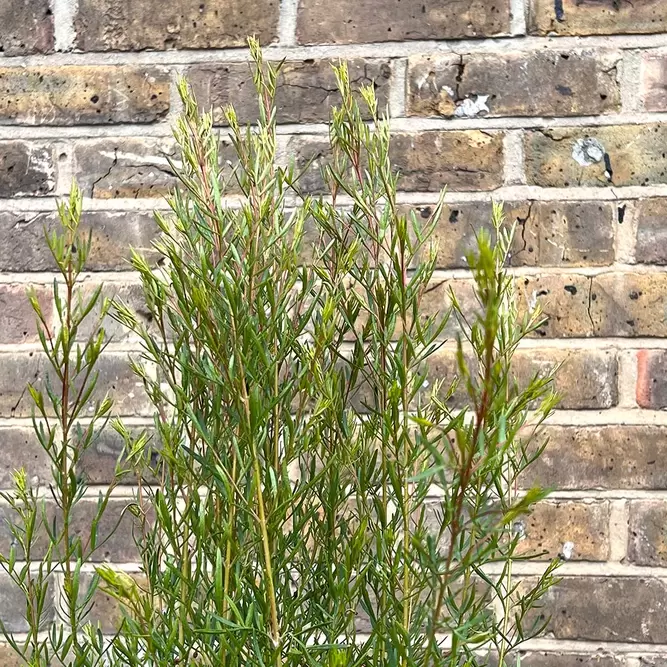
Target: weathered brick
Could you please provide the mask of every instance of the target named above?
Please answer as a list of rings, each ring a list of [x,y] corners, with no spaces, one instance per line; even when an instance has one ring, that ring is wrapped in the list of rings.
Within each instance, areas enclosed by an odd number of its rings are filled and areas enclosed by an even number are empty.
[[[120,461],[123,472],[128,469],[121,457],[124,451],[125,444],[121,436],[112,428],[105,428],[93,444],[82,456],[77,470],[84,476],[88,483],[97,485],[108,484],[117,479],[117,465]],[[152,427],[129,426],[128,429],[132,435],[138,437],[143,430],[153,431]],[[133,484],[135,479],[124,477],[125,483]],[[157,458],[152,462],[157,463]]]
[[[407,191],[438,191],[446,186],[451,191],[474,190],[491,190],[501,186],[503,179],[503,134],[475,130],[465,131],[426,131],[413,134],[401,133],[393,134],[390,155],[394,168],[400,172],[400,188]]]
[[[561,128],[534,130],[525,134],[526,175],[528,183],[546,187],[596,186],[631,186],[667,183],[667,164],[662,156],[667,150],[667,126],[649,123],[648,125],[624,125],[587,128]]]
[[[25,660],[16,653],[13,648],[8,645],[2,644],[0,647],[0,664],[4,667],[21,667],[25,664]]]
[[[173,141],[169,139],[154,139],[119,138],[78,142],[74,149],[73,158],[74,175],[85,196],[102,199],[119,198],[149,198],[164,197],[176,186],[177,180],[169,164],[168,158],[179,161],[180,155]],[[222,175],[228,182],[234,168],[229,164],[235,164],[238,160],[229,139],[223,138],[220,144],[220,158],[222,165]],[[239,192],[235,184],[232,180],[227,187],[227,194]]]
[[[501,133],[490,133],[477,130],[465,131],[426,131],[414,134],[394,133],[390,153],[393,166],[400,174],[399,189],[406,191],[438,191],[446,186],[450,191],[489,190],[499,187],[503,179],[503,138]],[[299,182],[303,192],[320,193],[324,191],[320,170],[329,162],[330,150],[328,139],[302,135],[289,138],[286,154],[294,157],[297,168],[304,173]]]
[[[522,554],[543,554],[543,558],[551,559],[560,555],[567,560],[586,561],[606,561],[609,555],[609,517],[610,509],[607,501],[589,503],[576,501],[568,501],[552,502],[538,503],[530,515],[517,521],[513,527],[522,537],[517,551]]]
[[[127,305],[135,314],[140,322],[152,333],[158,333],[153,321],[153,316],[147,306],[142,286],[137,283],[113,283],[107,282],[102,285],[102,291],[97,303],[88,316],[87,320],[83,322],[79,328],[79,340],[86,340],[98,331],[102,309],[104,299],[115,299]],[[136,339],[137,337],[108,313],[101,322],[106,334],[116,343],[125,342],[132,338]],[[98,284],[90,282],[83,285],[80,290],[81,295],[84,300],[90,299],[94,291],[99,288]]]
[[[92,232],[92,246],[86,265],[87,271],[123,271],[129,268],[130,246],[141,251],[150,262],[157,260],[157,253],[151,245],[151,241],[156,238],[158,230],[152,213],[137,211],[84,211],[82,215],[81,226],[82,233]],[[0,238],[4,241],[0,245],[0,271],[15,272],[37,272],[54,270],[56,266],[51,253],[44,239],[45,229],[51,231],[58,228],[59,223],[55,212],[0,212]]]
[[[615,71],[620,55],[609,53],[537,51],[525,53],[510,53],[499,55],[462,55],[458,57],[449,55],[417,56],[408,59],[408,115],[456,117],[499,116],[559,116],[600,114],[618,110],[620,106],[620,90]]]
[[[640,425],[620,425],[599,426],[562,426],[550,425],[545,428],[540,439],[549,441],[541,457],[534,462],[525,473],[523,483],[527,487],[536,484],[544,487],[569,490],[610,489],[667,489],[667,471],[660,463],[667,455],[667,427]]]
[[[45,145],[20,141],[0,141],[0,197],[36,196],[51,194],[55,185],[54,174],[54,166],[52,150]]]
[[[529,12],[529,33],[542,35],[550,33],[565,35],[615,34],[632,33],[653,33],[667,30],[667,3],[663,0],[651,0],[639,3],[628,0],[563,0],[559,2],[552,0],[531,0]]]
[[[661,567],[667,565],[667,502],[660,500],[637,500],[629,502],[628,543],[627,558],[629,562],[644,566],[657,566]]]
[[[595,326],[595,334],[601,336],[633,336],[658,337],[667,336],[667,302],[664,297],[667,292],[667,274],[654,273],[650,274],[630,273],[621,274],[603,274],[595,277],[591,291],[591,316]]]
[[[77,48],[87,51],[130,50],[154,49],[161,50],[176,48],[189,49],[219,48],[245,45],[248,34],[255,34],[264,46],[277,36],[279,0],[252,0],[248,3],[241,0],[181,0],[176,4],[165,4],[159,0],[146,0],[140,3],[129,0],[81,0],[75,22]]]
[[[556,349],[540,348],[519,350],[513,360],[513,371],[520,385],[524,385],[536,374],[544,375],[558,366],[553,388],[561,396],[560,409],[600,409],[614,407],[618,401],[617,381],[618,363],[615,353],[604,350],[574,349]]]
[[[0,25],[2,29],[0,33],[0,52],[7,56],[15,56],[36,53],[43,53],[52,51],[54,46],[54,33],[53,18],[49,0],[7,0],[0,5]]]
[[[539,303],[547,320],[536,334],[545,337],[589,337],[640,336],[651,337],[667,335],[665,292],[667,288],[667,274],[610,273],[596,276],[586,276],[574,274],[562,275],[526,276],[517,280],[519,304],[522,309]]]
[[[165,196],[176,184],[176,179],[168,163],[168,157],[175,158],[176,150],[173,141],[165,139],[140,139],[129,138],[115,140],[109,139],[81,142],[75,146],[73,155],[74,161],[74,175],[85,196],[96,198],[148,198]]]
[[[505,202],[504,209],[508,224],[516,223],[517,227],[510,257],[512,266],[598,266],[611,264],[614,260],[614,233],[613,229],[614,205],[604,202],[551,202],[531,201],[527,202]],[[464,202],[445,205],[437,222],[432,238],[437,244],[437,269],[467,268],[466,254],[476,249],[476,235],[482,229],[493,232],[491,217],[492,206],[490,202]],[[418,206],[413,209],[418,218],[426,219],[432,214],[433,206]]]
[[[92,524],[98,510],[97,499],[79,501],[74,507],[70,519],[69,529],[71,538],[80,538],[84,547],[89,553],[91,562],[107,562],[125,563],[137,561],[137,550],[133,535],[137,519],[126,509],[131,501],[126,499],[110,499],[97,525],[97,545],[94,551],[90,553],[90,540]],[[7,554],[13,539],[10,526],[14,524],[21,525],[20,519],[14,511],[6,505],[0,505],[0,517],[2,521],[0,528],[0,553]],[[43,524],[43,517],[41,517],[35,529],[35,537],[32,547],[32,557],[39,559],[44,557],[50,543],[47,531]],[[45,515],[51,530],[61,531],[63,527],[62,512],[52,500],[46,500]],[[19,551],[16,556],[19,560],[25,556]]]
[[[610,577],[565,576],[558,585],[550,589],[545,598],[545,608],[541,614],[541,618],[550,618],[548,630],[557,639],[570,639],[619,642],[664,643],[667,639],[667,617],[664,612],[667,599],[667,581],[648,577]]]
[[[644,56],[641,71],[641,85],[642,97],[645,109],[649,111],[667,111],[667,58],[664,53],[658,56],[652,55]]]
[[[0,432],[0,450],[2,454],[0,468],[0,488],[6,489],[12,487],[12,473],[21,467],[25,469],[29,480],[36,484],[43,484],[47,480],[51,480],[51,467],[50,460],[38,441],[32,429],[21,427],[1,427]]]
[[[594,653],[546,652],[522,651],[520,663],[521,667],[623,667],[627,664],[623,658],[611,655],[607,653]],[[515,664],[512,661],[507,664]]]
[[[24,594],[18,586],[10,578],[3,570],[0,574],[0,621],[3,625],[5,630],[10,633],[21,633],[26,632],[30,629],[26,618],[27,609]],[[55,590],[56,584],[55,580],[50,580],[46,591],[42,619],[46,623],[54,620],[55,602]]]
[[[325,122],[329,120],[332,106],[341,104],[333,68],[335,61],[327,60],[307,60],[303,61],[289,61],[283,64],[280,71],[276,96],[277,123],[308,123]],[[251,70],[249,63],[200,64],[187,69],[186,75],[201,106],[205,109],[213,108],[215,122],[225,124],[223,107],[232,103],[241,123],[256,122],[258,115],[256,92],[249,79]],[[386,60],[353,59],[347,62],[352,87],[354,91],[362,85],[373,85],[381,110],[387,106],[388,92],[392,71],[390,61]]]
[[[419,3],[396,3],[389,0],[340,0],[329,5],[318,0],[301,0],[297,23],[297,39],[300,44],[374,42],[428,39],[447,39],[469,37],[482,37],[508,33],[510,25],[510,4],[508,0],[465,0],[455,3],[443,3],[436,0],[425,0]]]
[[[652,198],[635,202],[635,210],[637,230],[635,253],[635,262],[643,264],[656,264],[663,265],[667,264],[667,225],[665,221],[667,217],[667,198]]]
[[[139,558],[134,536],[137,520],[131,513],[125,510],[131,501],[123,499],[112,499],[108,504],[97,527],[98,533],[98,547],[91,557],[92,562],[108,562],[119,563],[136,562]],[[92,522],[97,512],[97,500],[80,502],[74,510],[71,526],[72,535],[81,538],[86,544],[89,538]]]
[[[36,316],[28,297],[28,287],[22,284],[16,285],[5,284],[0,286],[0,343],[16,343],[35,342],[39,340],[36,323]],[[53,314],[53,299],[51,289],[35,286],[34,291],[40,305],[43,316],[47,324],[51,327]]]
[[[33,405],[29,394],[25,387],[27,383],[39,384],[45,365],[45,356],[32,352],[22,354],[0,353],[0,417],[23,417],[30,416]]]
[[[102,124],[131,122],[138,123],[150,123],[164,117],[169,109],[169,77],[166,70],[131,66],[65,66],[61,67],[0,68],[0,86],[3,90],[3,95],[0,99],[0,123],[12,123],[32,125]]]
[[[520,386],[525,386],[535,374],[544,375],[559,366],[554,383],[554,389],[563,397],[559,406],[563,409],[599,409],[613,407],[618,402],[617,389],[617,378],[618,366],[615,354],[609,351],[587,350],[570,350],[544,348],[539,350],[529,349],[519,350],[513,360],[512,371]],[[443,350],[429,357],[427,365],[427,375],[428,385],[422,390],[428,393],[435,380],[444,380],[443,388],[445,391],[457,376],[455,355],[451,350]],[[460,406],[466,399],[460,391],[455,393],[450,402],[455,406]]]
[[[121,603],[115,598],[103,591],[103,585],[101,581],[92,597],[92,605],[88,613],[85,618],[86,621],[91,623],[95,626],[101,628],[103,634],[113,634],[117,632],[123,619],[123,615]],[[80,587],[82,592],[81,597],[87,592],[93,578],[90,574],[82,574]],[[136,581],[138,586],[146,590],[146,580],[145,576],[138,574],[129,574]]]
[[[636,399],[639,406],[648,409],[662,409],[667,408],[667,350],[639,350],[637,354],[637,374]]]
[[[45,374],[49,375],[54,390],[58,391],[57,383],[52,370],[47,367],[45,357],[35,352],[17,354],[0,353],[0,417],[22,417],[31,416],[32,402],[25,385],[29,382],[41,389]],[[115,414],[130,416],[152,414],[151,406],[145,395],[142,384],[129,368],[127,355],[106,353],[100,359],[97,366],[99,373],[99,380],[88,407],[83,410],[82,417],[91,416],[93,409],[93,401],[102,399],[107,392],[114,401]]]

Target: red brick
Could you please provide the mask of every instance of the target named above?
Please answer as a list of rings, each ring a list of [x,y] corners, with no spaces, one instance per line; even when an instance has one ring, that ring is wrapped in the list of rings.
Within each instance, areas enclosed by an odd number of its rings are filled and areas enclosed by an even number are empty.
[[[662,409],[667,408],[667,350],[640,350],[637,354],[637,374],[636,397],[637,402],[640,407],[650,409]]]

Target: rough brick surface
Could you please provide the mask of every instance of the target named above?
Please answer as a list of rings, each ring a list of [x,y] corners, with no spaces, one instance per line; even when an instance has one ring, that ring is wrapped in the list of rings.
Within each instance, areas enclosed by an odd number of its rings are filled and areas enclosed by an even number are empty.
[[[50,460],[38,441],[34,431],[27,427],[0,427],[0,450],[2,454],[0,465],[0,485],[4,488],[11,488],[13,472],[21,467],[25,468],[29,480],[36,484],[43,484],[51,479],[51,467]]]
[[[667,286],[667,273],[609,273],[596,276],[569,275],[528,276],[518,280],[518,295],[520,307],[526,309],[539,302],[546,319],[545,324],[538,329],[536,335],[547,337],[580,337],[601,336],[605,337],[626,336],[658,337],[667,335],[667,325],[664,315],[664,291]]]
[[[635,204],[636,208],[637,230],[635,253],[635,262],[643,264],[652,264],[663,265],[667,264],[667,228],[664,224],[667,214],[667,199],[659,198],[652,198],[639,201]]]
[[[649,0],[645,2],[633,2],[629,0],[564,0],[556,2],[552,0],[530,0],[529,21],[529,31],[535,34],[588,35],[599,34],[654,33],[667,30],[667,5],[664,0]]]
[[[667,150],[667,128],[663,125],[652,124],[648,125],[624,125],[587,128],[560,128],[527,132],[525,141],[526,171],[528,183],[545,187],[604,186],[628,186],[661,184],[667,182],[667,164],[662,156]]]
[[[512,266],[604,266],[614,262],[614,206],[605,202],[530,202],[505,202],[504,211],[508,223],[517,225],[510,260]],[[433,238],[437,244],[437,269],[467,268],[466,255],[475,249],[476,236],[482,228],[493,233],[491,221],[492,206],[490,202],[463,202],[444,206],[435,228]],[[421,220],[428,219],[434,210],[434,206],[422,205],[405,209],[408,213],[412,211]],[[426,248],[420,257],[426,257]]]
[[[81,0],[76,21],[77,47],[86,51],[160,49],[182,48],[189,49],[217,48],[244,45],[247,35],[254,34],[266,45],[276,37],[279,0],[181,0],[177,3],[165,4],[159,0],[136,2],[129,0]]]
[[[667,408],[667,351],[661,350],[640,350],[637,354],[637,374],[636,397],[637,402],[640,407],[650,409],[662,409]]]
[[[550,559],[560,556],[566,560],[607,561],[609,554],[609,503],[605,501],[593,503],[571,502],[545,502],[538,504],[532,514],[515,522],[513,529],[521,535],[518,552],[522,554],[533,554]]]
[[[37,196],[51,194],[55,186],[53,152],[46,144],[17,141],[0,141],[0,197]]]
[[[27,381],[35,384],[38,388],[43,387],[45,373],[49,374],[54,390],[59,391],[52,370],[48,369],[44,356],[32,351],[23,353],[0,352],[0,417],[30,417],[32,405],[30,396],[25,388]],[[92,412],[92,401],[101,400],[107,392],[114,401],[116,414],[129,416],[148,414],[150,409],[140,381],[129,369],[126,354],[108,354],[103,356],[99,362],[99,380],[91,399],[90,408],[83,411],[82,416],[89,416]]]
[[[612,489],[667,489],[667,471],[660,463],[667,454],[667,427],[639,425],[611,425],[607,426],[548,426],[541,434],[538,442],[548,442],[543,455],[524,475],[524,484],[528,487],[535,483],[547,488],[569,490]]]
[[[280,71],[276,101],[278,122],[293,123],[327,122],[330,118],[331,106],[341,104],[334,71],[335,60],[322,60],[287,62],[283,64]],[[254,88],[249,79],[251,69],[248,63],[228,63],[216,65],[199,65],[189,68],[186,74],[196,96],[203,109],[213,108],[215,121],[225,124],[223,108],[232,103],[241,123],[255,122],[258,116],[258,105]],[[387,60],[367,60],[358,59],[347,62],[352,87],[356,89],[363,85],[374,85],[381,110],[387,106],[389,84],[391,77],[391,63]]]
[[[510,31],[510,0],[464,0],[459,3],[443,3],[436,0],[425,0],[419,3],[397,3],[390,0],[344,0],[331,4],[315,0],[301,0],[297,26],[297,38],[300,44],[379,42],[424,39],[445,39],[504,34]]]
[[[563,396],[561,407],[565,409],[599,409],[614,407],[618,402],[617,385],[618,364],[615,353],[602,351],[549,349],[545,348],[540,350],[520,350],[514,359],[513,366],[513,373],[520,385],[525,385],[536,374],[543,375],[559,365],[559,369],[555,378],[554,389]],[[439,352],[429,359],[427,379],[429,383],[424,390],[428,392],[434,381],[444,380],[446,389],[457,376],[454,353],[447,350]],[[460,405],[462,400],[462,390],[453,395],[451,401],[452,405]]]
[[[127,271],[130,253],[129,246],[142,250],[150,261],[156,255],[150,244],[157,236],[157,227],[152,213],[132,211],[83,211],[81,229],[92,234],[92,244],[87,266],[89,271]],[[0,236],[3,240],[0,250],[0,271],[25,273],[55,270],[55,262],[44,240],[44,232],[55,230],[58,223],[57,214],[50,212],[37,212],[19,213],[8,211],[0,213]]]
[[[438,192],[446,186],[450,190],[491,190],[501,185],[503,176],[502,164],[503,142],[502,133],[473,131],[428,131],[414,134],[398,133],[393,135],[390,152],[395,168],[401,173],[400,188],[409,192]],[[326,139],[303,136],[294,136],[287,143],[287,155],[296,156],[296,163],[304,172],[299,182],[305,192],[319,193],[324,191],[320,172],[330,158],[329,144]]]
[[[7,343],[38,342],[38,337],[35,313],[30,303],[25,285],[0,285],[0,344]],[[52,329],[52,320],[54,311],[52,289],[34,288],[34,293],[39,303],[45,321]]]
[[[667,525],[667,502],[658,500],[644,500],[642,501],[630,501],[629,506],[628,560],[638,565],[649,566],[667,566],[667,533],[665,529]]]
[[[580,640],[664,644],[667,640],[667,619],[664,610],[667,599],[667,582],[661,579],[646,577],[595,577],[567,576],[547,594],[545,607],[541,615],[545,618],[551,617],[548,629],[556,639],[575,639]]]
[[[576,53],[552,51],[526,52],[503,55],[419,56],[408,59],[408,110],[411,115],[452,117],[507,116],[560,116],[600,114],[620,109],[620,94],[616,65],[620,55],[606,53],[596,56],[589,53]]]
[[[169,108],[169,77],[164,69],[127,66],[94,67],[64,66],[66,67],[0,68],[0,86],[4,93],[0,101],[0,123],[10,123],[36,125],[105,124],[126,122],[149,123],[164,117]]]
[[[43,53],[52,51],[54,46],[54,31],[52,11],[48,0],[18,0],[14,2],[3,2],[0,8],[0,52],[7,56],[12,56],[36,53]]]
[[[554,615],[547,643],[521,651],[523,667],[667,667],[667,568],[665,495],[667,482],[667,126],[658,115],[667,111],[667,0],[160,0],[0,0],[0,453],[0,492],[10,487],[12,470],[24,465],[31,480],[45,488],[50,465],[30,429],[31,401],[25,386],[28,380],[43,388],[49,370],[39,349],[33,315],[23,291],[33,281],[49,323],[55,319],[49,285],[57,269],[42,234],[58,227],[56,204],[76,178],[85,196],[82,227],[93,239],[82,295],[103,284],[103,295],[121,297],[151,331],[155,329],[128,261],[130,244],[156,265],[158,228],[150,212],[178,183],[169,162],[182,159],[169,130],[181,108],[176,81],[185,74],[203,107],[214,111],[225,200],[237,207],[242,195],[232,172],[237,162],[221,109],[232,102],[242,124],[256,122],[257,110],[245,35],[257,34],[271,63],[282,61],[277,91],[278,163],[304,171],[298,188],[305,194],[324,193],[321,170],[331,158],[326,126],[332,105],[339,102],[332,65],[347,61],[353,90],[369,84],[391,116],[391,158],[400,175],[397,203],[401,211],[424,222],[435,209],[440,190],[446,188],[446,202],[435,222],[436,270],[420,316],[447,309],[453,287],[468,316],[479,310],[465,258],[481,229],[492,234],[492,201],[501,202],[515,234],[509,257],[519,314],[539,304],[547,319],[515,355],[512,371],[520,387],[558,367],[553,386],[563,400],[533,446],[549,441],[543,455],[521,476],[521,489],[536,484],[553,489],[554,495],[516,522],[521,551],[543,553],[536,563],[518,565],[515,576],[537,572],[547,557],[567,557],[566,579],[551,595],[543,615]],[[115,340],[103,357],[95,400],[109,393],[134,433],[152,427],[152,409],[126,360],[138,356],[139,341],[110,318],[103,324]],[[76,473],[100,488],[111,482],[124,442],[109,428],[81,458]],[[462,329],[453,318],[444,329],[445,344],[429,362],[421,397],[440,379],[447,386],[458,377],[453,342]],[[114,563],[135,559],[130,516],[96,558]],[[25,630],[19,598],[0,576],[0,616],[13,630]],[[91,617],[110,633],[119,616],[113,601],[99,594]],[[106,532],[132,496],[126,487],[101,528]],[[0,503],[0,554],[9,548],[6,507]],[[311,259],[318,232],[308,221],[303,259]],[[74,528],[85,533],[96,502],[89,499]],[[359,409],[372,398],[362,381],[351,401]],[[469,404],[460,385],[447,404],[454,410]],[[429,499],[426,518],[434,523],[436,505]],[[0,665],[13,665],[0,643]],[[93,330],[88,323],[77,332],[80,341]],[[336,205],[349,208],[349,196],[339,195]],[[655,653],[632,644],[656,643]],[[288,191],[289,206],[299,199]]]

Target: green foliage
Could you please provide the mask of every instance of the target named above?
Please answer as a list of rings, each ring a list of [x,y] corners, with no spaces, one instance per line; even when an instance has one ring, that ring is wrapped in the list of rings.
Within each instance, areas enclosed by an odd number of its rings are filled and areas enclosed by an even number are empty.
[[[91,608],[98,581],[97,575],[83,573],[93,556],[109,537],[99,535],[99,524],[113,490],[114,484],[96,499],[85,499],[87,483],[77,470],[85,452],[92,447],[109,420],[113,403],[106,397],[98,398],[96,364],[108,342],[102,323],[111,305],[98,288],[86,295],[77,285],[91,248],[91,237],[80,230],[81,193],[74,185],[68,202],[59,205],[60,230],[46,234],[46,240],[58,270],[53,289],[56,317],[55,326],[46,320],[34,289],[28,295],[38,321],[39,336],[47,370],[42,384],[28,387],[34,406],[32,420],[36,436],[51,464],[52,480],[44,490],[29,485],[25,470],[14,473],[14,491],[0,494],[10,508],[10,530],[13,538],[9,553],[0,556],[0,564],[24,596],[29,633],[20,641],[2,625],[2,633],[13,648],[30,665],[94,665],[104,650],[101,632],[85,620]],[[95,507],[89,526],[81,533],[71,526],[82,503],[92,501]]]
[[[519,559],[514,522],[546,494],[537,488],[519,495],[517,482],[542,450],[533,435],[556,404],[547,375],[519,388],[510,369],[519,342],[540,324],[540,313],[517,314],[506,264],[513,231],[503,225],[501,207],[494,207],[495,238],[481,232],[468,262],[475,282],[476,312],[465,311],[452,293],[451,308],[426,316],[426,298],[438,276],[430,238],[443,201],[426,221],[405,213],[397,201],[398,177],[389,160],[389,124],[378,109],[372,87],[361,88],[362,113],[343,64],[335,69],[341,98],[330,123],[331,160],[322,174],[330,195],[317,199],[302,193],[296,168],[277,166],[274,94],[279,68],[263,62],[257,42],[250,40],[259,105],[256,127],[242,129],[232,108],[224,110],[238,158],[233,178],[238,197],[228,197],[211,114],[201,114],[185,82],[179,85],[184,111],[175,129],[182,162],[174,167],[181,184],[169,199],[171,215],[155,214],[162,233],[155,247],[162,259],[157,268],[136,252],[131,262],[141,277],[150,326],[117,301],[111,312],[141,340],[142,358],[132,364],[155,408],[154,434],[133,435],[119,420],[113,425],[126,441],[125,458],[136,478],[137,539],[145,585],[108,566],[96,569],[105,591],[122,603],[125,619],[107,647],[92,629],[82,632],[84,607],[75,594],[66,598],[68,648],[81,664],[145,665],[456,666],[486,664],[490,647],[505,665],[508,653],[544,628],[530,613],[554,581],[554,562],[531,587],[512,581],[512,563]],[[105,343],[101,329],[77,355],[72,352],[78,324],[93,305],[79,304],[72,312],[73,286],[89,247],[76,238],[80,204],[75,195],[62,213],[65,239],[50,241],[68,291],[58,310],[62,325],[54,335],[43,321],[43,345],[65,388],[93,366]],[[34,423],[46,450],[71,452],[66,465],[54,454],[54,480],[64,509],[79,501],[83,482],[71,471],[109,414],[109,402],[99,403],[92,425],[74,438],[71,430],[91,392],[48,393],[65,437],[57,447],[40,393],[33,392],[40,416]],[[31,606],[39,609],[39,590],[55,567],[63,567],[71,591],[91,548],[67,535],[66,519],[61,532],[52,534],[47,569],[34,584],[17,575]],[[457,370],[450,382],[430,380],[429,365],[447,349],[455,353]],[[23,525],[40,515],[39,500],[18,474],[14,504],[30,508]],[[43,644],[36,630],[21,651],[39,665],[56,640]],[[459,332],[455,348],[444,337],[452,328]],[[95,386],[93,371],[81,386]]]

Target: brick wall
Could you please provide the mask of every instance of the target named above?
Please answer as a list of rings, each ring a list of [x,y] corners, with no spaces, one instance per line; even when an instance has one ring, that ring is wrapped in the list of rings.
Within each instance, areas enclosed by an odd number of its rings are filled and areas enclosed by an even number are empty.
[[[448,185],[447,206],[435,231],[440,241],[439,279],[467,281],[462,256],[473,240],[473,228],[488,224],[491,198],[506,201],[508,217],[519,224],[513,261],[521,304],[541,302],[550,319],[518,355],[519,373],[562,362],[557,385],[566,397],[548,429],[552,441],[534,475],[557,490],[525,524],[526,547],[567,554],[563,584],[549,597],[550,635],[534,644],[523,664],[532,667],[633,667],[667,665],[667,387],[667,125],[662,123],[667,107],[667,0],[181,0],[0,0],[0,487],[7,485],[11,469],[24,463],[33,477],[44,479],[49,469],[30,435],[30,406],[23,384],[44,370],[24,289],[27,283],[49,284],[54,266],[41,239],[41,227],[53,224],[55,203],[76,176],[86,196],[85,219],[94,235],[89,285],[103,280],[109,289],[140,305],[136,282],[125,266],[127,244],[147,248],[156,231],[150,213],[174,182],[166,158],[174,149],[169,126],[178,111],[175,77],[186,73],[205,106],[234,102],[243,121],[253,119],[244,37],[249,32],[260,36],[269,59],[286,59],[279,98],[281,156],[317,157],[306,181],[311,190],[318,191],[317,165],[325,158],[327,107],[336,100],[331,61],[348,59],[355,82],[373,80],[394,121],[394,160],[404,174],[402,202],[427,216],[441,187]],[[124,361],[132,342],[118,334],[101,368],[102,382],[118,400],[117,408],[133,425],[147,422],[150,410]],[[108,481],[119,445],[110,434],[85,461],[86,471],[97,485]],[[1,612],[16,631],[26,630],[4,580],[0,577]],[[104,555],[117,563],[132,558],[125,532]],[[451,354],[446,349],[432,374],[451,370]],[[542,567],[531,562],[515,569],[528,578]],[[0,547],[9,535],[1,528]]]

